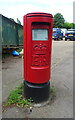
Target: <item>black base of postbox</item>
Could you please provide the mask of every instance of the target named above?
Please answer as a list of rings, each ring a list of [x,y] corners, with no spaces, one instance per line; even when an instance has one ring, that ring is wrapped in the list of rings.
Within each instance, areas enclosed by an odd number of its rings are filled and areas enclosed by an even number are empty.
[[[27,100],[28,99],[32,98],[33,101],[37,103],[39,102],[43,102],[47,100],[48,100],[50,93],[50,81],[46,82],[48,83],[40,84],[33,84],[28,82],[24,80],[24,96]]]

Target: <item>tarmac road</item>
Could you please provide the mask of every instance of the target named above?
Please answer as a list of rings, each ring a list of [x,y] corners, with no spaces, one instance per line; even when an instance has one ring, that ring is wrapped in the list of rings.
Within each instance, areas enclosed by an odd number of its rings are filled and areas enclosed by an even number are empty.
[[[44,106],[39,107],[35,107],[33,108],[31,113],[30,114],[27,108],[27,110],[23,110],[16,108],[11,108],[4,112],[3,113],[3,118],[37,118],[72,118],[73,116],[73,42],[71,41],[53,41],[52,48],[52,59],[51,76],[51,84],[53,84],[55,86],[56,90],[56,97],[53,103],[51,104],[49,104],[49,103]],[[15,86],[20,84],[23,80],[23,59],[16,57],[10,57],[3,60],[3,76],[2,80],[3,84],[3,101],[5,101],[9,94],[11,90],[15,88]],[[41,104],[42,106],[42,103]]]

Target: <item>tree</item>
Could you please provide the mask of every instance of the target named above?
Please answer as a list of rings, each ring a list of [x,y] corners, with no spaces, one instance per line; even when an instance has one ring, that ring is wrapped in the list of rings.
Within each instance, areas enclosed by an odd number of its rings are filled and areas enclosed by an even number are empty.
[[[75,24],[74,23],[70,23],[66,22],[65,24],[64,22],[64,28],[69,29],[75,29]]]
[[[64,23],[64,28],[69,29],[70,29],[74,26],[70,23]]]
[[[21,23],[19,19],[17,17],[17,23],[21,25]]]
[[[64,25],[65,20],[63,16],[63,15],[60,14],[62,13],[58,13],[54,15],[54,20],[53,27],[58,28],[62,28]]]

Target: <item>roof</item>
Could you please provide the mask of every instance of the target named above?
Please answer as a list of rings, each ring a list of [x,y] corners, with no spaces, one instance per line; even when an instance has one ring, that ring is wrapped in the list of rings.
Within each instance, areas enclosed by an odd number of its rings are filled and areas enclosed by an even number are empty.
[[[53,18],[53,15],[49,13],[39,12],[34,12],[26,14],[27,17],[36,16],[44,16]]]

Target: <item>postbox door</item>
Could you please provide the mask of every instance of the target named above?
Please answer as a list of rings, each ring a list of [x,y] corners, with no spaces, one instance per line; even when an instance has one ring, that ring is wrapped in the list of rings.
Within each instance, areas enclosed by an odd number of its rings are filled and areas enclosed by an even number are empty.
[[[36,17],[35,19],[35,16],[32,20],[32,18],[27,18],[27,44],[26,42],[27,48],[27,54],[26,58],[27,62],[26,72],[27,76],[26,74],[26,80],[32,83],[44,83],[48,82],[48,81],[50,78],[50,72],[51,56],[51,52],[52,36],[52,26],[51,22],[52,23],[51,19],[48,18],[48,21],[46,17],[45,16],[42,20],[40,17]]]

